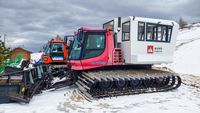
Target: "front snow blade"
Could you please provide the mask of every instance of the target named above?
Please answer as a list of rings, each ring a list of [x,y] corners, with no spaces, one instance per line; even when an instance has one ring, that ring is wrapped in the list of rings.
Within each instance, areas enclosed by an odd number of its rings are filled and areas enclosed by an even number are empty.
[[[29,103],[30,99],[32,98],[34,94],[40,93],[42,89],[44,89],[46,80],[49,74],[51,68],[48,67],[50,66],[45,65],[43,66],[39,66],[35,68],[23,71],[18,71],[4,74],[6,75],[0,75],[0,104],[5,103],[18,102]]]

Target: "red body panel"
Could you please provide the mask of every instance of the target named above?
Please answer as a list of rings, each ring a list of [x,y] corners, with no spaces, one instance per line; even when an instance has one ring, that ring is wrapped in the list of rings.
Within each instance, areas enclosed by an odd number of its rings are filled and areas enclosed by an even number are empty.
[[[113,63],[114,54],[115,46],[114,48],[114,43],[113,32],[111,31],[107,31],[106,34],[106,44],[104,52],[100,55],[96,57],[87,59],[77,60],[70,60],[71,69],[76,70],[86,70],[96,68],[108,66],[117,65],[122,65],[122,62],[121,64],[117,63]],[[87,28],[83,28],[84,30],[89,31],[91,30],[91,29]],[[96,30],[97,31],[97,29],[93,29],[92,30]],[[103,29],[98,29],[98,30],[102,30]]]
[[[70,63],[71,69],[76,70],[83,70],[82,63],[81,65],[81,60],[70,60]]]

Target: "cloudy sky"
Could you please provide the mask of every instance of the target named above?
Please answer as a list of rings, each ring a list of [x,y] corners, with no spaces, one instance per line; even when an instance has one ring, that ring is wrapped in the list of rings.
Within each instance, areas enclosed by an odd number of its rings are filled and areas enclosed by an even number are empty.
[[[115,17],[122,16],[122,17],[129,16],[139,16],[157,18],[168,19],[172,19],[178,21],[181,16],[187,23],[200,21],[200,0],[0,0],[0,34],[7,34],[7,45],[13,48],[13,47],[22,46],[30,50],[35,52],[39,50],[45,42],[58,34],[62,36],[71,34],[81,26],[97,27],[101,27],[103,23]]]

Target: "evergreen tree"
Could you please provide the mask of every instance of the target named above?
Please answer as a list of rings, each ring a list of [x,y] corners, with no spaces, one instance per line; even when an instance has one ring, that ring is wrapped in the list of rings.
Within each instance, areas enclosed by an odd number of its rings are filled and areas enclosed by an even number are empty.
[[[2,68],[4,63],[4,60],[10,57],[11,52],[10,48],[6,48],[4,43],[1,39],[0,42],[0,68]]]
[[[179,20],[179,25],[180,29],[186,28],[187,24],[187,22],[183,20],[182,16]]]

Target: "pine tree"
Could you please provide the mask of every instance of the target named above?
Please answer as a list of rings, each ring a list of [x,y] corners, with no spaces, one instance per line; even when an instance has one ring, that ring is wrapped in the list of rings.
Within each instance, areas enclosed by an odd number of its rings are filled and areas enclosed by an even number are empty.
[[[4,60],[10,57],[11,52],[10,48],[5,47],[5,46],[4,42],[0,40],[0,68],[2,68],[4,63]]]
[[[182,16],[179,20],[179,25],[180,29],[186,28],[187,24],[187,22],[183,20]]]

